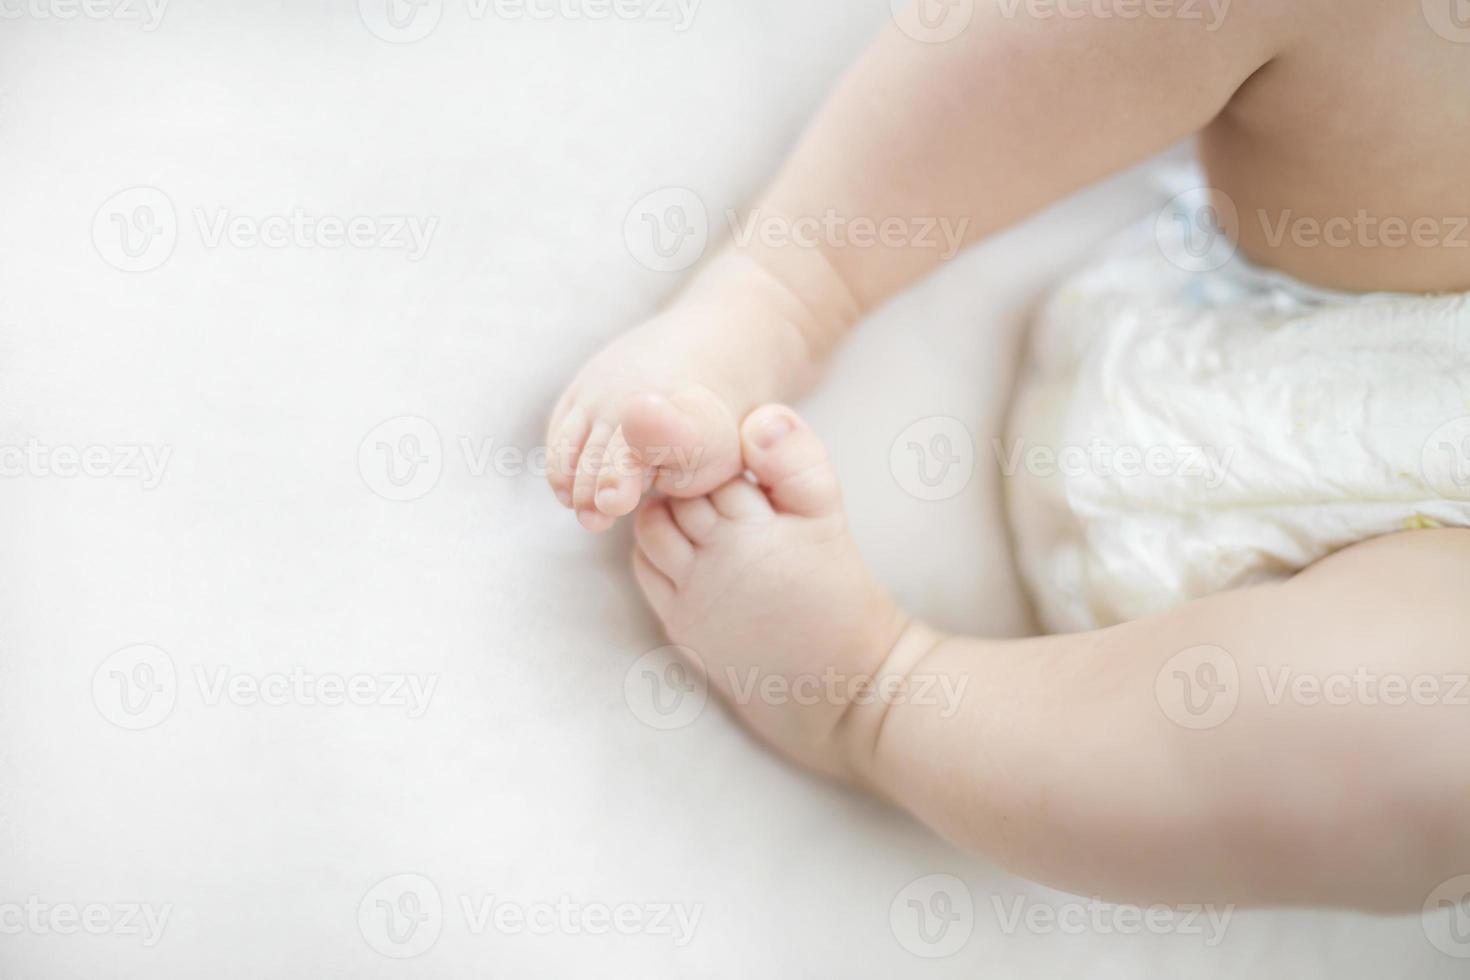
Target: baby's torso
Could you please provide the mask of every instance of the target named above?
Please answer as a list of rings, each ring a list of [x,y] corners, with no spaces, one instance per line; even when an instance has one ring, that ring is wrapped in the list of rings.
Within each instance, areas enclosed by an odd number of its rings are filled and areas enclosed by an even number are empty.
[[[1250,259],[1314,284],[1352,291],[1451,292],[1470,290],[1470,181],[1465,170],[1470,159],[1470,4],[1462,0],[1339,0],[1321,3],[1321,23],[1291,42],[1283,53],[1253,75],[1201,137],[1201,156],[1212,186],[1222,194],[1218,216]]]

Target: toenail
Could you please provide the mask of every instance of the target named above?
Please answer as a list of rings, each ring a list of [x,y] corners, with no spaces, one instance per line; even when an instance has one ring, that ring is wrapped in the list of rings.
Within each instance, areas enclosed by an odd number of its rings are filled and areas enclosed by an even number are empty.
[[[790,417],[784,414],[779,414],[765,422],[760,428],[757,438],[757,443],[760,448],[765,449],[771,448],[793,430],[794,426]]]
[[[570,492],[564,489],[556,489],[555,494],[556,498],[563,506],[570,507],[572,503],[572,497]]]
[[[595,498],[596,503],[599,509],[610,507],[617,501],[618,495],[616,488],[610,487],[606,487],[597,491]]]

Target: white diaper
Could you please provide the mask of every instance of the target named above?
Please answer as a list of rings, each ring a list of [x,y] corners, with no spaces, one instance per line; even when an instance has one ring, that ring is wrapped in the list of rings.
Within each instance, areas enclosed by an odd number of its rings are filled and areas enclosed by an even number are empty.
[[[1376,535],[1435,526],[1470,526],[1470,295],[1345,294],[1315,289],[1234,258],[1212,271],[1187,271],[1165,257],[1186,243],[1157,240],[1179,224],[1166,220],[1128,232],[1097,265],[1066,282],[1047,302],[1036,323],[1005,441],[994,447],[1008,475],[1008,501],[1019,565],[1046,630],[1078,631],[1138,618],[1223,589],[1285,577],[1338,549]]]

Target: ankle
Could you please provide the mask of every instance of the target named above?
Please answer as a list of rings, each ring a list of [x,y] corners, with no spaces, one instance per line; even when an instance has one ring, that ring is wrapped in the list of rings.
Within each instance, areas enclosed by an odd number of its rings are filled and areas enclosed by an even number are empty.
[[[849,329],[867,312],[852,285],[843,277],[829,255],[822,248],[771,248],[754,241],[739,249],[731,248],[731,256],[746,263],[752,276],[761,281],[787,310],[788,319],[799,329],[814,361],[823,361],[839,344]]]
[[[721,368],[730,373],[741,415],[763,403],[789,401],[804,393],[814,382],[828,358],[861,314],[857,301],[824,255],[796,249],[794,254],[771,255],[752,248],[731,248],[716,258],[679,298],[678,305],[710,311],[707,320],[715,330],[722,324],[732,327],[732,346]]]
[[[916,703],[929,696],[931,685],[923,675],[925,660],[951,637],[896,609],[899,620],[892,633],[893,638],[873,675],[869,695],[849,703],[833,733],[841,768],[850,782],[882,797],[890,797],[880,766],[884,730],[894,713],[910,702]]]

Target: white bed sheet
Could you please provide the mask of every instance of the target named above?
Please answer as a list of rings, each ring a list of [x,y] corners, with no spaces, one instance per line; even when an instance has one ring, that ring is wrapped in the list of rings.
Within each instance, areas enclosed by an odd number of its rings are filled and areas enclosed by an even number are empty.
[[[716,216],[758,189],[825,90],[887,14],[886,3],[707,1],[685,33],[666,22],[473,19],[464,0],[444,0],[440,26],[417,44],[388,44],[366,31],[353,2],[173,2],[155,31],[117,20],[9,21],[0,28],[0,443],[48,447],[139,446],[172,454],[156,488],[124,474],[67,478],[33,468],[0,484],[0,902],[171,906],[163,937],[66,935],[34,928],[0,936],[0,978],[753,976],[1056,977],[1454,977],[1462,967],[1427,944],[1418,920],[1303,912],[1237,913],[1218,946],[1198,936],[1006,929],[994,902],[1063,909],[1071,900],[961,855],[897,812],[801,775],[755,746],[714,706],[679,731],[650,729],[624,703],[625,673],[660,638],[625,571],[628,536],[586,537],[533,475],[475,474],[473,447],[535,447],[549,403],[588,353],[651,309],[680,279],[636,264],[623,239],[624,216],[642,195],[670,184],[694,189]],[[1000,523],[990,436],[997,433],[1027,305],[1095,241],[1155,203],[1138,171],[1064,204],[962,260],[864,325],[806,408],[840,463],[858,537],[882,577],[917,611],[953,628],[1017,635],[1028,628]],[[438,217],[424,258],[382,249],[210,246],[195,217],[288,215],[297,206],[312,214]],[[459,902],[699,905],[695,936],[475,933]],[[222,668],[230,676],[435,674],[438,684],[422,718],[396,706],[209,703]],[[974,433],[978,465],[968,490],[939,504],[909,497],[889,470],[889,445],[912,421],[956,416]],[[177,215],[177,247],[160,268],[130,274],[109,266],[93,239],[93,219],[115,193],[137,185],[165,191]],[[430,420],[442,442],[438,485],[409,503],[383,500],[359,465],[359,447],[378,423],[407,415]],[[912,880],[954,874],[974,898],[969,940],[948,959],[916,957],[890,925],[890,906]],[[118,727],[92,681],[111,653],[140,643],[166,651],[177,673],[171,714],[143,731]],[[374,884],[396,873],[423,876],[445,903],[431,948],[403,962],[373,949]]]

